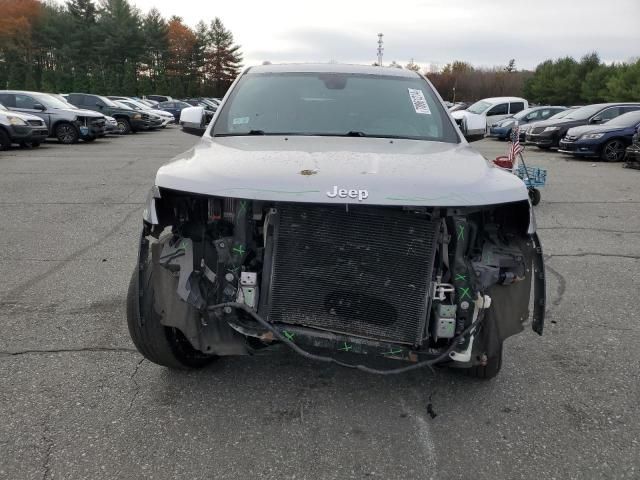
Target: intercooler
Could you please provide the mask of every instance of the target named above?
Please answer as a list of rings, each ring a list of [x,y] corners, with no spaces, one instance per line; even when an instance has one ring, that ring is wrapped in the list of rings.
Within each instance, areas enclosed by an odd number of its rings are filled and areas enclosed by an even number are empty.
[[[431,220],[424,214],[393,208],[368,207],[359,205],[341,206],[317,206],[306,204],[279,204],[274,220],[275,225],[273,262],[268,304],[268,321],[300,325],[349,335],[415,345],[421,341],[428,315],[430,289],[438,230],[438,221]]]

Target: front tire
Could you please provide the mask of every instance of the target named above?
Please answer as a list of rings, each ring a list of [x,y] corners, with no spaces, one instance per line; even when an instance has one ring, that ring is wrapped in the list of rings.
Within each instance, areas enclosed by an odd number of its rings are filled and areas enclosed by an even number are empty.
[[[117,118],[117,132],[121,135],[126,135],[131,133],[132,131],[131,125],[128,119],[124,118]]]
[[[57,125],[55,131],[55,135],[59,142],[66,145],[78,143],[80,137],[80,133],[76,127],[69,123],[65,122]]]
[[[602,149],[601,156],[601,160],[608,162],[619,162],[623,160],[625,155],[625,151],[626,147],[622,140],[618,139],[612,139],[605,144]]]
[[[194,349],[184,335],[179,330],[161,325],[161,318],[154,308],[155,295],[153,289],[152,263],[147,262],[142,271],[135,270],[132,276],[127,297],[127,319],[129,332],[132,340],[138,351],[148,360],[159,365],[175,369],[194,369],[204,367],[219,357],[204,354]],[[138,285],[139,275],[143,276],[140,287],[142,296],[138,299]],[[138,314],[138,301],[141,315]]]

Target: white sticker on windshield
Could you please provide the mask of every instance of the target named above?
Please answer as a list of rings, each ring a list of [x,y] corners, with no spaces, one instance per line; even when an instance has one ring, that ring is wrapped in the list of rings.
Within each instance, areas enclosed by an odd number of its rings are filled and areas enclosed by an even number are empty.
[[[423,92],[422,90],[418,89],[414,89],[408,88],[409,95],[413,105],[416,113],[421,114],[425,114],[430,115],[431,113]]]
[[[250,117],[237,117],[233,119],[233,125],[241,125],[248,124],[250,120]]]

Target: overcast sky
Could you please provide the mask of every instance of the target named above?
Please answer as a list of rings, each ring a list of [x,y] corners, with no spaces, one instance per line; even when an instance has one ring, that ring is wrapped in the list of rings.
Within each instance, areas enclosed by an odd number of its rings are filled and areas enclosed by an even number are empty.
[[[193,27],[199,20],[210,21],[217,15],[233,33],[237,43],[241,45],[246,66],[269,60],[273,62],[335,61],[339,62],[370,63],[376,60],[377,32],[384,33],[384,64],[394,60],[405,65],[411,58],[422,67],[432,64],[441,65],[457,59],[484,66],[505,65],[510,58],[515,58],[517,68],[533,68],[544,59],[570,55],[578,58],[589,51],[597,51],[604,61],[626,61],[640,54],[640,0],[514,0],[508,1],[486,0],[324,0],[316,1],[294,0],[132,0],[144,14],[154,5],[166,17],[177,14]]]

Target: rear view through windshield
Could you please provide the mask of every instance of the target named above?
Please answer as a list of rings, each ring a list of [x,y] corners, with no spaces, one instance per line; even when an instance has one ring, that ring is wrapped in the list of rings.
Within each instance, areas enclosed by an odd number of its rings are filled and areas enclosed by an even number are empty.
[[[260,135],[305,135],[350,136],[417,139],[455,143],[459,142],[459,137],[448,116],[427,82],[420,78],[374,75],[326,73],[267,73],[263,74],[248,74],[242,77],[223,108],[213,130],[213,136]]]

